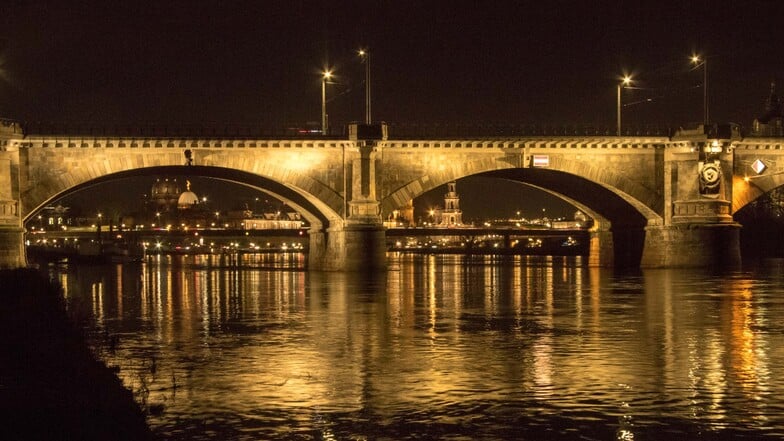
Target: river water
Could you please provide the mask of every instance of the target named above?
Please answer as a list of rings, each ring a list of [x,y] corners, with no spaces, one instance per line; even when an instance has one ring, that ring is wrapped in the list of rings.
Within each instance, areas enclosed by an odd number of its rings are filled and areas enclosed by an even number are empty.
[[[389,254],[389,271],[378,275],[306,272],[302,255],[246,255],[241,266],[209,256],[150,257],[146,263],[44,267],[63,287],[70,312],[85,327],[93,348],[117,373],[149,412],[148,423],[164,439],[424,440],[571,439],[591,440],[696,439],[781,439],[784,429],[784,261],[769,261],[742,271],[722,274],[691,270],[647,270],[630,273],[587,267],[582,258]]]

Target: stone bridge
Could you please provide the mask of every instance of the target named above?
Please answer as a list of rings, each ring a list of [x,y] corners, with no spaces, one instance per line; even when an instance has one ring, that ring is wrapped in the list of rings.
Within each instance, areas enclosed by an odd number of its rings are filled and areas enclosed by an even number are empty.
[[[544,136],[462,139],[390,139],[385,125],[350,125],[346,139],[256,139],[173,136],[144,137],[53,135],[26,134],[16,122],[0,124],[0,265],[7,267],[25,265],[23,222],[50,201],[99,182],[131,176],[171,174],[202,175],[242,184],[267,192],[298,210],[311,224],[309,265],[312,269],[339,270],[379,269],[385,267],[385,234],[381,219],[420,195],[450,181],[479,174],[522,182],[543,189],[570,202],[594,218],[590,259],[592,266],[626,265],[648,267],[706,266],[720,264],[739,264],[739,226],[731,215],[760,195],[784,184],[784,139],[742,138],[737,125],[714,126],[667,136]]]

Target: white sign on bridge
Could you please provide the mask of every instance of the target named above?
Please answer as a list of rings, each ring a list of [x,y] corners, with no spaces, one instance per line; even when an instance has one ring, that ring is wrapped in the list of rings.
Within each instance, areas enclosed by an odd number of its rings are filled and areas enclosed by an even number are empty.
[[[533,155],[532,166],[535,167],[549,167],[550,163],[549,162],[549,155]]]

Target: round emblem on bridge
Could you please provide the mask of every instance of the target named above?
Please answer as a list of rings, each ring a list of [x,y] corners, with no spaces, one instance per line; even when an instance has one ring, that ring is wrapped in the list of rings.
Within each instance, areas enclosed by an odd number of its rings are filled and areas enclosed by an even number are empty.
[[[713,188],[719,185],[720,177],[721,173],[719,168],[717,164],[713,163],[709,163],[704,165],[700,172],[700,179],[703,185],[707,188]]]

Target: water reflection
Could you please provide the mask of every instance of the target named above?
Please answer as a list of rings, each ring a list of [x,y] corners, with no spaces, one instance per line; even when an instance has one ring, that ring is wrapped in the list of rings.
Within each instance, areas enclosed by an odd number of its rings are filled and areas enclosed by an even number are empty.
[[[86,318],[97,349],[108,363],[119,367],[123,380],[152,411],[149,420],[157,432],[174,439],[269,439],[276,438],[333,439],[513,438],[649,439],[664,428],[679,438],[751,437],[784,435],[782,353],[784,301],[778,296],[784,277],[780,267],[725,276],[673,270],[618,274],[586,266],[579,257],[390,255],[390,272],[374,275],[304,272],[298,259],[266,256],[239,266],[200,256],[159,258],[139,265],[51,267],[52,276],[62,283],[72,311]]]

